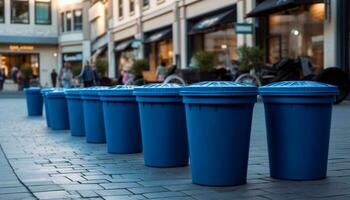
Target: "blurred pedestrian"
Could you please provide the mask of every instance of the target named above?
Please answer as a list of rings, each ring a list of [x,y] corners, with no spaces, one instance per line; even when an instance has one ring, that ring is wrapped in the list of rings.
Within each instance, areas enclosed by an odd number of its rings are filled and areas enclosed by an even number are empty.
[[[164,61],[163,60],[157,68],[156,73],[156,77],[157,81],[162,82],[164,81],[166,74],[167,76],[168,71],[165,66],[166,65]]]
[[[85,87],[90,87],[96,85],[96,78],[95,73],[92,67],[88,61],[86,61],[83,72],[81,76],[83,80],[84,86]]]
[[[4,82],[6,77],[5,76],[5,72],[3,68],[1,68],[0,71],[0,91],[4,90],[3,89]]]
[[[57,77],[58,75],[55,69],[53,69],[50,75],[51,77],[52,86],[55,88],[57,83]]]
[[[17,83],[18,79],[17,78],[17,74],[19,71],[17,67],[15,66],[14,65],[11,69],[11,77],[14,83]]]
[[[70,63],[66,62],[61,70],[59,74],[59,80],[63,87],[66,88],[71,88],[72,86],[73,73],[72,72]]]

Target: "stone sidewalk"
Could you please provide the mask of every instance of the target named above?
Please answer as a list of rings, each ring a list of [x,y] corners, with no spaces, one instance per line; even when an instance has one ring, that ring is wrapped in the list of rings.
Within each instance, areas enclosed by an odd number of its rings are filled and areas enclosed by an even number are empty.
[[[248,184],[234,187],[207,187],[191,184],[190,167],[166,169],[144,167],[142,154],[126,155],[115,155],[106,153],[106,146],[102,144],[86,144],[84,138],[71,137],[68,131],[54,131],[47,129],[45,119],[41,117],[26,118],[24,99],[0,99],[0,142],[1,146],[0,155],[0,200],[15,199],[107,199],[128,200],[161,199],[171,200],[204,199],[255,199],[259,200],[274,199],[329,199],[333,200],[350,199],[350,101],[334,108],[329,164],[329,176],[326,180],[301,182],[291,181],[280,181],[269,177],[263,107],[260,102],[255,107],[248,174]]]

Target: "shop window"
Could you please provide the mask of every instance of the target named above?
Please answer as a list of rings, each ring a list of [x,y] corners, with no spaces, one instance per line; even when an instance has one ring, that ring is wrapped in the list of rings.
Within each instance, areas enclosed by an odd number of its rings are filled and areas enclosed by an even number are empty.
[[[170,67],[172,65],[173,61],[173,48],[172,39],[167,39],[157,42],[151,43],[150,46],[150,56],[149,54],[150,59],[149,59],[151,71],[155,71],[158,65],[159,65],[163,62],[164,63],[166,67]]]
[[[71,31],[72,29],[72,12],[71,11],[67,11],[66,14],[66,31]]]
[[[61,20],[61,31],[64,32],[65,32],[65,14],[63,13],[60,14]]]
[[[308,57],[310,58],[314,66],[318,68],[323,68],[324,49],[323,51],[324,43],[324,4],[313,4],[313,5],[302,7],[292,10],[286,11],[282,13],[273,14],[269,18],[269,60],[272,63],[278,62],[281,58],[288,57],[294,58],[299,56]]]
[[[129,9],[130,15],[133,15],[135,11],[135,0],[129,0]]]
[[[226,67],[231,65],[232,61],[233,61],[237,58],[236,53],[237,47],[236,38],[236,34],[233,28],[226,28],[228,29],[218,30],[218,31],[201,34],[199,34],[192,36],[192,48],[194,53],[199,51],[214,52],[216,53],[218,57],[219,65]]]
[[[119,18],[122,18],[123,16],[123,0],[119,0],[118,3],[118,14]]]
[[[82,30],[83,26],[83,21],[82,10],[80,9],[78,10],[74,10],[74,30]]]
[[[150,4],[149,0],[143,0],[143,7],[149,7],[149,2]]]
[[[29,1],[27,0],[11,0],[11,23],[20,24],[29,24]]]
[[[4,9],[4,0],[0,0],[0,23],[4,23],[5,22]]]
[[[35,3],[35,23],[38,24],[51,24],[51,0],[36,0]]]

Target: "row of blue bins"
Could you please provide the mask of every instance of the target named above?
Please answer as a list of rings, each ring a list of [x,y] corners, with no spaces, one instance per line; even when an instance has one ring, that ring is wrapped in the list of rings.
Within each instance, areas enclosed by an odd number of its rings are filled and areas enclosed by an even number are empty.
[[[295,180],[312,180],[326,178],[332,106],[338,91],[335,86],[309,81],[286,81],[272,84],[258,88],[253,86],[232,82],[202,82],[183,87],[176,84],[152,84],[141,87],[123,86],[107,87],[95,87],[83,89],[53,90],[42,90],[44,95],[48,126],[54,129],[70,129],[73,136],[86,136],[86,141],[90,143],[102,143],[107,142],[108,153],[135,153],[144,152],[145,165],[153,167],[176,167],[187,166],[190,160],[193,183],[214,186],[238,185],[246,183],[253,109],[259,93],[264,101],[270,168],[270,174],[273,178]],[[42,109],[42,101],[37,94],[41,89],[36,88],[26,89],[29,116],[34,113],[31,109]]]

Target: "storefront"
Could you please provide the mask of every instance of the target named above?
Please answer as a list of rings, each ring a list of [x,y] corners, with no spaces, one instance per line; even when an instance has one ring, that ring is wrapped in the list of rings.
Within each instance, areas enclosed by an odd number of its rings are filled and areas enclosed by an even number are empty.
[[[265,50],[266,60],[269,63],[275,63],[284,58],[306,57],[310,59],[314,67],[319,70],[324,69],[324,46],[325,44],[324,39],[325,5],[322,0],[306,0],[300,1],[292,0],[284,1],[266,0],[264,1],[258,1],[256,7],[246,16],[251,17],[256,17],[258,23],[257,38],[257,45],[261,47]]]
[[[337,19],[339,20],[337,28],[337,47],[338,45],[337,52],[337,56],[338,65],[346,72],[347,72],[349,79],[350,77],[350,12],[349,14],[350,6],[350,1],[348,0],[338,0],[337,9]]]
[[[166,67],[171,67],[173,63],[173,49],[172,32],[172,28],[168,27],[167,28],[159,29],[151,32],[145,33],[145,42],[144,40],[145,48],[145,52],[146,58],[149,62],[150,67],[149,71],[145,73],[145,78],[149,80],[150,81],[154,81],[155,79],[156,68],[163,63]]]
[[[234,30],[234,23],[236,20],[236,7],[235,6],[216,11],[211,13],[207,13],[199,17],[194,18],[189,20],[189,34],[188,32],[189,60],[196,52],[201,51],[212,52],[216,53],[218,57],[219,65],[226,67],[234,60],[236,60],[237,40],[236,34]]]
[[[33,78],[37,78],[42,86],[51,86],[50,74],[53,69],[57,69],[57,47],[53,45],[45,45],[23,44],[0,44],[0,68],[4,70],[7,78],[12,78],[11,73],[16,68],[19,70],[29,67],[31,68],[32,76]]]
[[[64,63],[69,63],[70,66],[73,73],[73,76],[76,76],[80,74],[82,69],[83,63],[83,57],[82,52],[72,52],[68,53],[63,53],[62,56],[62,66],[64,66]]]
[[[135,38],[127,38],[115,44],[115,50],[116,72],[116,76],[117,78],[122,70],[127,70],[132,67],[131,66],[134,59],[135,60],[137,56],[137,49],[136,49],[132,46],[134,39]]]

